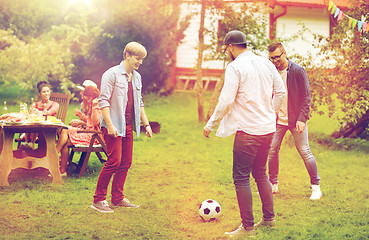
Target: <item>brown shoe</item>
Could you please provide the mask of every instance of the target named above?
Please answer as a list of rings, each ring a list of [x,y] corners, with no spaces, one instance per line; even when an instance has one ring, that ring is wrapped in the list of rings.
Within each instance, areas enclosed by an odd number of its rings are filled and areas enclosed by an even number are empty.
[[[137,208],[140,206],[135,204],[130,203],[128,199],[126,198],[125,198],[119,202],[115,204],[113,203],[114,206],[121,206],[129,208]]]

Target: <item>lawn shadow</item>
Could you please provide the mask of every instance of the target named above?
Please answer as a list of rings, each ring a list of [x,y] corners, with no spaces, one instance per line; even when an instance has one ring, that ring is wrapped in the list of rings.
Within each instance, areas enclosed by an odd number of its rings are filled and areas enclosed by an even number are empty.
[[[51,183],[52,181],[52,177],[48,175],[50,174],[49,170],[44,168],[38,167],[40,168],[31,169],[27,169],[19,168],[12,170],[8,177],[8,180],[9,184],[13,184],[17,182],[32,181],[44,182]]]

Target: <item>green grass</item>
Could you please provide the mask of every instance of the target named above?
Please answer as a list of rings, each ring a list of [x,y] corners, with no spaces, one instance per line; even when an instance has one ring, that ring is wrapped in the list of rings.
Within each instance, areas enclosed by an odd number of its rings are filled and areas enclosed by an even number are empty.
[[[0,239],[224,239],[224,232],[239,226],[240,222],[238,207],[232,179],[232,153],[233,137],[219,138],[212,133],[210,140],[202,136],[203,123],[198,123],[197,116],[196,95],[192,93],[177,93],[168,97],[144,96],[145,108],[150,121],[158,121],[161,125],[161,132],[150,139],[143,135],[139,139],[135,138],[133,164],[128,176],[125,188],[126,197],[142,206],[137,209],[117,208],[113,214],[98,213],[90,208],[99,172],[102,166],[95,155],[91,156],[86,174],[79,180],[74,173],[66,178],[64,185],[53,185],[45,170],[14,170],[9,178],[10,186],[0,188]],[[276,217],[278,228],[271,230],[266,228],[258,230],[257,239],[369,239],[369,195],[366,187],[369,181],[368,152],[354,147],[350,150],[335,148],[325,142],[319,144],[318,140],[323,138],[339,125],[325,116],[313,116],[309,123],[309,132],[312,137],[310,144],[317,161],[323,195],[320,201],[310,201],[309,178],[303,163],[288,136],[284,142],[281,151],[280,176],[280,193],[274,196]],[[208,197],[216,200],[222,205],[222,215],[214,222],[202,222],[198,214],[198,205]],[[256,184],[252,183],[255,221],[262,217],[260,198],[257,193]],[[71,104],[66,122],[73,118],[73,111],[77,104]],[[110,191],[106,199],[110,202]],[[76,162],[79,155],[75,155]]]

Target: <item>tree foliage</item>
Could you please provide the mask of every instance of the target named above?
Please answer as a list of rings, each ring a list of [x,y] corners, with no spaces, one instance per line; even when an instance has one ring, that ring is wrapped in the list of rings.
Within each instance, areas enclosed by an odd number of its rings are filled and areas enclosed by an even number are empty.
[[[102,6],[110,5],[115,7],[108,8],[104,14],[104,33],[97,40],[97,46],[90,59],[82,59],[90,70],[93,64],[95,68],[94,78],[98,77],[110,66],[118,64],[122,59],[122,54],[124,46],[131,41],[137,41],[144,45],[147,49],[148,55],[139,71],[142,76],[144,87],[144,91],[155,92],[159,91],[170,77],[171,69],[175,65],[174,58],[177,47],[180,42],[184,37],[183,33],[188,24],[186,22],[179,22],[180,0],[160,0],[156,1],[146,0],[126,0],[122,1],[112,0],[107,1],[101,1]]]
[[[81,83],[86,79],[91,79],[99,84],[102,73],[109,67],[119,64],[122,59],[123,48],[129,41],[137,41],[143,44],[148,50],[148,56],[140,70],[144,83],[144,89],[150,91],[158,91],[170,76],[170,67],[174,64],[173,59],[178,44],[183,37],[183,31],[188,26],[184,23],[178,24],[180,0],[160,0],[156,1],[144,0],[91,0],[91,6],[82,5],[82,1],[73,1],[57,0],[20,0],[14,1],[0,0],[0,83],[5,87],[10,84],[18,84],[21,88],[34,94],[36,83],[40,80],[48,80],[52,85],[54,91],[73,91],[75,84]]]
[[[210,59],[224,59],[225,56],[222,50],[224,37],[230,30],[239,30],[246,34],[249,48],[255,52],[260,53],[266,50],[269,42],[269,39],[267,33],[268,19],[266,18],[269,8],[263,3],[242,3],[236,4],[224,4],[223,8],[219,9],[219,13],[221,22],[212,24],[217,27],[211,30],[213,40],[210,48],[212,53],[207,57]]]
[[[329,109],[329,115],[338,118],[341,123],[341,130],[357,125],[364,126],[363,130],[367,128],[362,137],[368,138],[368,125],[369,119],[362,119],[368,114],[369,106],[369,36],[368,32],[360,33],[348,26],[348,19],[346,18],[338,24],[333,30],[333,34],[327,38],[316,36],[318,43],[315,47],[320,47],[320,52],[317,56],[326,56],[320,65],[313,64],[316,56],[311,56],[304,64],[307,68],[310,79],[312,94],[312,109],[317,110],[319,105],[327,105]],[[369,5],[366,0],[355,1],[351,10],[346,14],[356,19],[369,19]]]
[[[83,13],[79,13],[79,21],[72,24],[57,24],[61,15],[53,19],[41,17],[44,16],[49,16],[46,10],[41,12],[39,16],[33,16],[36,15],[34,7],[27,8],[19,13],[15,11],[18,7],[18,2],[14,5],[9,5],[9,9],[15,9],[12,16],[8,13],[8,20],[10,24],[3,24],[0,33],[1,37],[0,66],[0,81],[4,87],[13,84],[17,84],[25,94],[21,94],[20,98],[28,98],[35,95],[37,91],[35,87],[37,82],[41,80],[48,80],[52,86],[54,91],[61,91],[66,92],[76,85],[71,81],[72,73],[75,68],[75,59],[80,55],[86,55],[91,49],[95,38],[100,34],[101,30],[99,27],[86,28],[87,19],[83,17]],[[31,27],[37,25],[41,19],[44,19],[48,27],[42,28]],[[52,9],[44,0],[44,5],[38,6],[42,9],[48,6]],[[65,15],[63,21],[68,20],[68,15]]]

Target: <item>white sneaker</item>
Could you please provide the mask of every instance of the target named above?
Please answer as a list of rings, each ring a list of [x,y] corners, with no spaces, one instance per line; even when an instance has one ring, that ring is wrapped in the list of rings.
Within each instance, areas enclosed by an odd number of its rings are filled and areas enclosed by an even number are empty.
[[[320,186],[318,185],[311,185],[312,193],[311,198],[310,196],[310,200],[317,200],[321,198],[322,194],[321,189],[320,191]]]
[[[240,227],[235,230],[231,232],[225,232],[225,235],[229,235],[227,236],[232,237],[240,236],[247,237],[252,237],[256,236],[256,233],[253,227],[252,228],[251,226],[249,230],[246,230],[243,226],[243,224],[241,224]]]
[[[272,184],[272,190],[273,194],[278,193],[278,183],[276,184]]]

